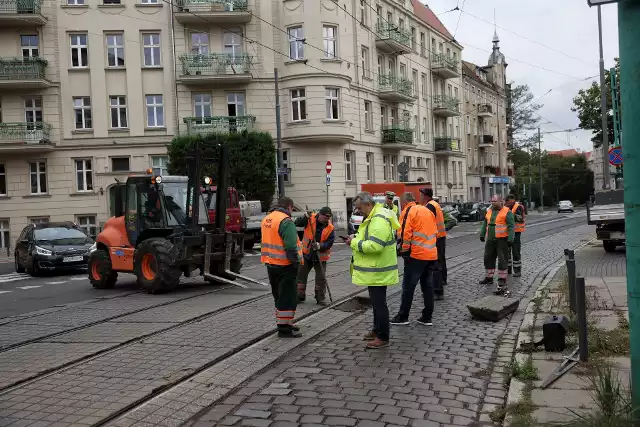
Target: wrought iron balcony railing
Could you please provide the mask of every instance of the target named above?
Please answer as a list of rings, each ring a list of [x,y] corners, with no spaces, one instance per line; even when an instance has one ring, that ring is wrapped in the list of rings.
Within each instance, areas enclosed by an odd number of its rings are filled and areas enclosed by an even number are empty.
[[[396,26],[387,22],[378,22],[376,27],[377,37],[382,40],[392,40],[397,42],[407,47],[411,47],[411,36],[410,32]]]
[[[251,65],[254,57],[244,54],[235,55],[231,54],[215,53],[210,54],[184,54],[179,57],[182,65],[182,76],[195,76],[199,75],[210,76],[221,76],[230,75],[249,74]]]
[[[450,136],[445,135],[441,135],[434,138],[434,148],[436,152],[446,151],[457,152],[461,152],[460,147],[459,140]]]
[[[45,79],[45,71],[47,64],[46,60],[39,58],[10,58],[2,57],[0,60],[0,80],[24,80]]]
[[[187,126],[187,130],[188,134],[229,133],[247,131],[252,131],[256,119],[255,116],[213,116],[211,117],[186,117],[182,120]]]
[[[406,144],[410,145],[413,144],[413,130],[401,125],[392,125],[388,126],[382,126],[382,144]]]
[[[29,123],[25,122],[0,122],[0,142],[4,141],[25,142],[33,142],[37,143],[43,140],[49,139],[51,129],[51,125],[41,122],[33,122]]]
[[[445,109],[454,111],[459,112],[459,100],[454,97],[446,95],[437,95],[433,97],[433,109]]]
[[[200,11],[208,10],[214,12],[223,12],[246,11],[248,10],[248,0],[178,0],[176,3],[179,9],[190,9],[188,10],[196,9]]]
[[[0,15],[5,14],[40,14],[42,4],[41,0],[0,0]]]
[[[442,53],[437,53],[432,55],[431,59],[432,63],[432,68],[447,68],[453,71],[458,72],[458,68],[457,61],[449,57]]]
[[[387,74],[388,75],[379,75],[378,79],[379,87],[379,91],[392,91],[397,92],[403,95],[409,96],[413,96],[413,83],[408,79]]]

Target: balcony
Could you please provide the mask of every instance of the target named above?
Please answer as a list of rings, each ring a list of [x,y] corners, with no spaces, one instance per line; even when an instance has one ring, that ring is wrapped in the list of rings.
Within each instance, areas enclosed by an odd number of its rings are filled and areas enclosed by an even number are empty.
[[[444,95],[437,95],[433,97],[433,114],[442,117],[447,117],[460,116],[459,101],[458,99],[450,96]]]
[[[25,150],[32,151],[51,151],[55,146],[49,141],[51,125],[40,122],[31,123],[21,122],[0,122],[0,151],[4,152],[9,151],[15,151],[19,153]]]
[[[0,0],[0,28],[8,26],[25,26],[26,24],[37,25],[45,25],[48,19],[44,17],[41,12],[42,0]]]
[[[383,149],[395,149],[397,150],[410,147],[413,145],[413,130],[401,125],[382,126],[382,145]]]
[[[244,54],[237,55],[215,53],[211,54],[184,54],[179,57],[182,65],[182,73],[178,80],[182,83],[188,85],[201,85],[213,83],[222,84],[245,84],[250,82],[252,77],[250,68],[254,57]]]
[[[433,54],[431,58],[431,68],[433,73],[438,76],[444,79],[456,78],[460,76],[460,73],[458,69],[458,65],[457,61],[449,57],[444,54],[440,53],[441,54]]]
[[[411,102],[416,98],[413,94],[413,83],[408,79],[401,77],[396,77],[392,75],[379,75],[378,79],[379,87],[379,99],[391,102]]]
[[[461,154],[461,151],[459,141],[457,138],[450,137],[450,136],[443,135],[441,136],[436,136],[434,139],[434,150],[436,155],[447,156]]]
[[[493,116],[493,109],[491,104],[480,104],[478,108],[478,117],[485,118],[492,118]]]
[[[478,147],[481,148],[490,148],[494,146],[494,136],[492,135],[479,135],[478,138]]]
[[[45,72],[47,65],[47,61],[40,58],[6,58],[0,58],[0,88],[7,89],[24,89],[45,88],[50,86],[50,82],[45,77]]]
[[[186,117],[182,120],[187,126],[187,134],[192,135],[198,134],[203,135],[214,133],[231,133],[247,131],[249,132],[253,131],[254,124],[256,119],[255,116],[214,116],[210,117]]]
[[[250,22],[252,14],[248,9],[248,0],[179,0],[176,2],[178,10],[174,15],[176,20],[184,24],[196,24],[201,25],[205,22],[216,23],[241,24]]]
[[[411,51],[411,33],[405,30],[387,22],[378,22],[376,30],[376,46],[378,50],[387,54],[403,54]]]

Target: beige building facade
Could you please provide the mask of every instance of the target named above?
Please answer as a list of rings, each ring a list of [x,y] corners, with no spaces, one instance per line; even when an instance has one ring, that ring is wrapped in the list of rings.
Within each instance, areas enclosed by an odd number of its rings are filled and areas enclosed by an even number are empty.
[[[507,65],[504,55],[500,52],[499,39],[496,32],[493,41],[493,49],[486,66],[479,66],[466,61],[462,63],[464,94],[462,102],[465,126],[464,131],[467,150],[467,199],[471,201],[488,201],[494,193],[506,196],[509,192],[509,185],[515,183],[513,165],[509,158],[508,123],[509,114],[508,97],[508,86],[506,82],[506,71]]]

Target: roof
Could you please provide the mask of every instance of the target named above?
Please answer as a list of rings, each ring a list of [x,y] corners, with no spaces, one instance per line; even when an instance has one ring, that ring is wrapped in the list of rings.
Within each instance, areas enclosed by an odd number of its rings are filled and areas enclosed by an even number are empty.
[[[485,81],[478,77],[476,73],[476,69],[482,69],[487,67],[480,67],[470,62],[462,60],[462,71],[463,75],[473,80],[477,83],[482,85],[498,93],[498,89],[492,82]]]
[[[567,149],[565,150],[551,151],[547,153],[550,155],[565,157],[570,157],[574,156],[583,155],[583,154],[574,149]]]
[[[585,157],[587,161],[591,160],[592,158],[592,152],[585,152],[583,153],[582,153]]]
[[[426,5],[422,3],[418,0],[411,0],[412,5],[413,7],[414,15],[428,25],[449,39],[453,39],[453,36],[451,34],[437,17],[433,11]]]

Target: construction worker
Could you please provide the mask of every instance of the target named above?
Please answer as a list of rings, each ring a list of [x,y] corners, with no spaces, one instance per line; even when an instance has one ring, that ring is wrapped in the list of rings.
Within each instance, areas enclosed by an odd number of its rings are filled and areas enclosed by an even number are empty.
[[[304,233],[302,242],[303,262],[298,271],[297,282],[298,302],[304,302],[306,298],[306,290],[308,275],[313,267],[315,270],[315,298],[318,304],[324,305],[327,286],[327,281],[325,276],[327,261],[330,259],[331,251],[335,238],[334,226],[331,222],[332,212],[329,207],[322,207],[316,215],[316,213],[298,218],[294,224],[298,227],[304,227]]]
[[[291,217],[293,202],[290,198],[282,197],[262,221],[261,226],[262,241],[261,246],[261,262],[266,265],[269,280],[275,304],[276,322],[279,336],[285,338],[300,337],[299,328],[293,325],[297,303],[296,281],[297,271],[302,259],[302,251],[301,244],[298,238],[296,227]]]
[[[348,237],[345,241],[353,251],[351,267],[352,280],[355,285],[367,286],[371,300],[373,310],[373,329],[363,337],[368,342],[366,347],[370,349],[380,349],[389,345],[389,313],[387,303],[387,287],[397,284],[399,279],[396,248],[396,232],[400,227],[397,217],[391,212],[375,202],[373,196],[367,192],[362,192],[354,199],[355,207],[361,211],[364,218],[356,234]]]
[[[526,226],[525,217],[525,207],[516,201],[514,194],[509,194],[506,201],[506,205],[514,215],[515,225],[514,231],[515,233],[513,244],[510,251],[508,266],[508,272],[510,275],[512,272],[514,277],[520,277],[522,265],[521,256],[521,235],[525,230]]]
[[[492,207],[488,209],[480,230],[480,241],[485,242],[484,263],[486,271],[486,277],[478,283],[482,285],[493,284],[496,262],[496,257],[498,262],[498,285],[494,294],[499,295],[507,293],[507,274],[509,250],[514,240],[514,227],[515,223],[514,216],[510,209],[503,205],[503,201],[501,195],[494,195],[491,200]]]
[[[444,214],[439,204],[433,198],[433,188],[421,188],[422,202],[434,215],[436,219],[437,233],[437,242],[438,264],[433,274],[434,277],[433,282],[434,294],[437,300],[442,300],[444,297],[444,288],[447,284],[446,244],[447,232],[444,219]]]
[[[392,211],[393,211],[397,218],[399,218],[399,210],[397,205],[393,203],[394,199],[397,195],[395,193],[391,191],[387,191],[385,194],[385,202],[384,207]]]
[[[422,315],[416,322],[432,327],[432,317],[434,306],[432,282],[434,269],[438,261],[436,216],[424,206],[416,204],[414,193],[406,192],[402,197],[403,210],[400,216],[399,247],[398,254],[404,258],[404,272],[402,286],[401,304],[398,313],[391,321],[391,325],[409,325],[409,315],[417,283],[420,282],[424,304]]]

